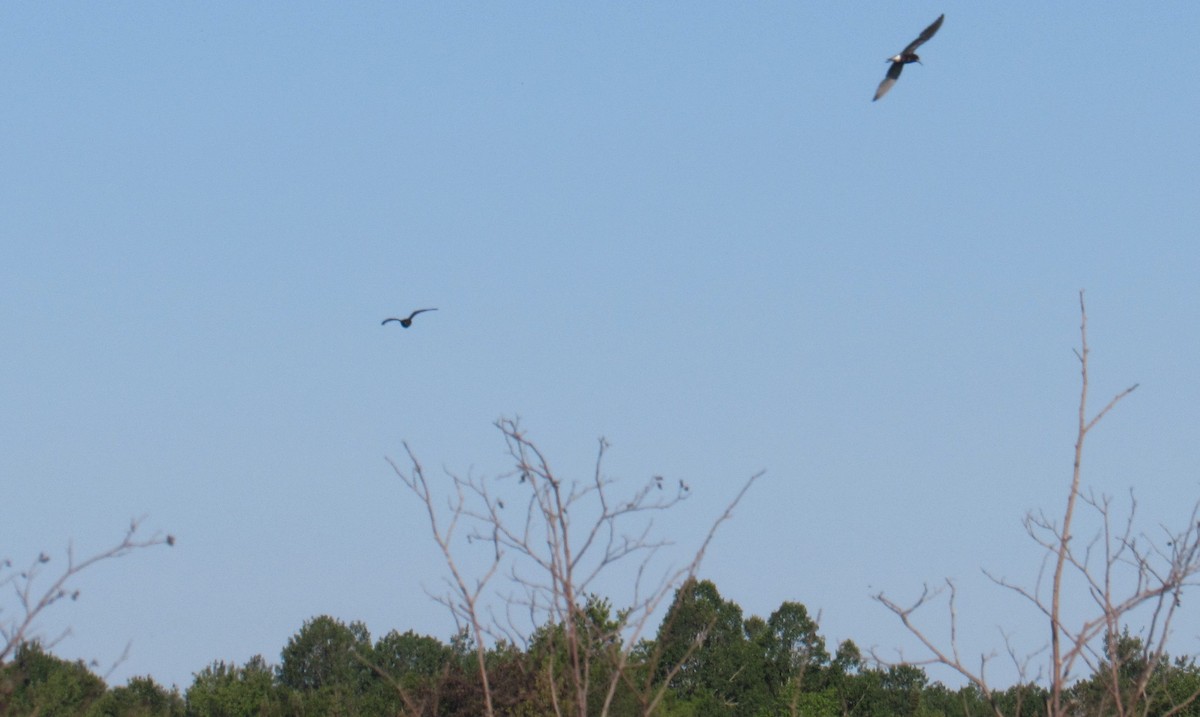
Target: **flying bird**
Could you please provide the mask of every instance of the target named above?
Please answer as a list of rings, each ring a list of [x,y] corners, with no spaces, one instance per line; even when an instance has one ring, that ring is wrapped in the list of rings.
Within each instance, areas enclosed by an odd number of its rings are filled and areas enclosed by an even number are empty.
[[[884,79],[877,88],[873,101],[877,101],[888,92],[897,81],[905,64],[915,62],[920,63],[920,57],[914,52],[918,47],[934,36],[943,23],[944,14],[942,14],[920,34],[918,38],[905,47],[903,51],[887,60],[891,63]]]
[[[390,322],[399,322],[402,327],[407,328],[411,326],[414,317],[419,314],[424,312],[438,310],[435,308],[428,308],[414,311],[406,318],[389,317],[382,321],[380,325],[385,325]]]

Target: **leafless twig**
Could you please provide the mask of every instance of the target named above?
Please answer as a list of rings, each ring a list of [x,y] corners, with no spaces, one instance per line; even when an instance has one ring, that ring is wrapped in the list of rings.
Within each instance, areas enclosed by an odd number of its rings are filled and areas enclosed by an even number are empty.
[[[1080,291],[1080,349],[1074,350],[1082,373],[1072,476],[1062,521],[1058,522],[1040,512],[1027,514],[1024,527],[1032,539],[1047,552],[1033,587],[1024,587],[984,571],[992,581],[1022,597],[1047,619],[1051,630],[1046,714],[1057,717],[1073,712],[1064,694],[1075,678],[1076,664],[1082,662],[1093,674],[1106,673],[1107,703],[1121,717],[1148,710],[1147,692],[1156,668],[1164,662],[1170,629],[1185,587],[1192,585],[1200,570],[1200,502],[1194,507],[1187,527],[1180,531],[1163,530],[1167,537],[1164,548],[1135,528],[1136,503],[1131,494],[1129,511],[1118,521],[1111,498],[1082,490],[1082,469],[1085,441],[1092,429],[1123,399],[1138,387],[1136,383],[1115,395],[1097,414],[1088,416],[1090,350],[1086,306]],[[913,614],[939,594],[926,588],[915,602],[905,608],[879,593],[873,597],[895,614],[928,652],[929,658],[911,664],[942,664],[960,673],[989,699],[997,716],[1001,715],[984,672],[990,655],[982,655],[978,671],[966,666],[957,645],[957,621],[954,584],[948,581],[950,646],[944,651],[913,621]],[[1096,606],[1096,613],[1077,621],[1064,615],[1063,598],[1069,587],[1080,587]],[[1148,622],[1139,639],[1140,655],[1122,655],[1123,630],[1133,612],[1148,609]],[[1098,520],[1096,532],[1083,542],[1076,539],[1080,505]],[[1170,712],[1178,712],[1200,696],[1200,690],[1171,705]],[[1006,638],[1009,654],[1017,665],[1028,665],[1028,658],[1019,659]],[[1131,678],[1125,679],[1134,663],[1142,666]],[[1051,564],[1047,595],[1044,579]]]
[[[99,562],[122,557],[136,550],[162,544],[175,545],[175,536],[157,533],[145,539],[137,536],[142,519],[133,519],[122,540],[113,546],[86,558],[77,558],[72,542],[66,547],[66,565],[44,589],[39,587],[39,579],[53,560],[49,554],[42,552],[24,570],[17,570],[10,559],[0,560],[0,589],[11,589],[17,603],[12,618],[0,619],[0,666],[4,663],[22,643],[33,639],[36,621],[47,609],[64,599],[77,600],[81,591],[70,587],[70,581],[79,574]],[[42,641],[44,647],[51,647],[69,634],[68,630],[47,641]],[[0,604],[0,617],[7,609]]]
[[[393,468],[425,507],[431,529],[450,574],[447,592],[436,596],[473,635],[487,714],[495,714],[485,661],[487,637],[528,645],[530,635],[543,626],[559,626],[565,662],[558,669],[552,659],[547,666],[553,712],[587,715],[590,694],[603,694],[600,714],[608,714],[620,684],[630,685],[626,675],[634,651],[655,611],[677,586],[695,573],[716,532],[761,473],[750,477],[711,527],[690,563],[679,569],[663,571],[656,579],[652,561],[669,542],[653,536],[653,517],[687,499],[691,488],[681,479],[673,490],[663,490],[664,478],[657,475],[629,494],[621,497],[602,469],[608,443],[601,438],[593,471],[587,480],[569,480],[552,469],[547,456],[527,437],[515,418],[497,421],[515,470],[491,480],[449,475],[451,495],[443,513],[419,462],[405,443],[411,468],[403,470],[393,462]],[[584,611],[601,576],[632,560],[631,602],[619,610],[613,624],[598,624]],[[467,577],[464,557],[455,541],[459,528],[468,543],[488,546],[488,556],[475,578]],[[506,579],[504,589],[491,589],[491,582],[502,572]],[[662,694],[645,699],[642,704],[657,705]],[[525,497],[504,501],[515,490]],[[496,615],[493,597],[504,608]],[[596,684],[598,674],[604,674],[604,684]]]

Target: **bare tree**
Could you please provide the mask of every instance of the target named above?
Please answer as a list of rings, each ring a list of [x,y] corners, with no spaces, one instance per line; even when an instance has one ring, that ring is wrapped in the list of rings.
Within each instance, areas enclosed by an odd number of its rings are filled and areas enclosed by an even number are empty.
[[[390,463],[400,478],[425,506],[432,535],[449,570],[445,591],[434,595],[472,635],[487,715],[496,714],[486,661],[489,640],[528,646],[533,636],[550,637],[564,657],[561,665],[551,659],[546,666],[553,712],[557,715],[609,714],[618,688],[640,689],[639,710],[649,715],[658,708],[667,683],[639,681],[629,675],[639,658],[636,652],[656,611],[672,591],[694,576],[716,532],[761,473],[751,476],[712,524],[687,566],[655,570],[653,559],[669,542],[653,534],[653,517],[686,500],[691,490],[686,481],[655,476],[629,494],[618,495],[614,481],[603,473],[607,442],[601,438],[593,471],[587,480],[568,480],[554,471],[544,453],[528,438],[515,418],[497,421],[515,469],[490,479],[449,475],[450,495],[443,509],[424,469],[406,442],[409,468]],[[600,619],[588,609],[593,607],[601,578],[626,564],[632,598],[611,620]],[[486,549],[483,557],[472,557],[463,551],[462,541]],[[507,506],[502,495],[520,495]]]
[[[1066,691],[1080,675],[1077,670],[1081,665],[1094,674],[1104,674],[1105,705],[1115,715],[1146,715],[1150,707],[1148,691],[1156,669],[1163,665],[1168,641],[1184,588],[1192,584],[1200,569],[1200,501],[1193,508],[1187,526],[1180,530],[1163,529],[1158,540],[1139,532],[1135,527],[1136,503],[1133,499],[1121,519],[1110,497],[1082,489],[1082,469],[1085,440],[1101,419],[1137,387],[1137,383],[1115,395],[1096,415],[1088,417],[1089,353],[1086,304],[1080,291],[1080,349],[1075,351],[1082,373],[1073,469],[1064,514],[1060,522],[1041,512],[1028,514],[1023,522],[1027,533],[1046,553],[1034,587],[1024,587],[984,571],[993,582],[1017,594],[1049,620],[1049,664],[1032,679],[1047,685],[1046,714],[1055,717],[1075,712]],[[956,671],[981,691],[998,717],[1003,714],[985,670],[996,653],[981,655],[977,664],[965,662],[959,648],[955,583],[948,580],[942,588],[925,588],[915,602],[902,606],[880,592],[872,597],[892,611],[929,654],[925,659],[905,662],[918,665],[939,664]],[[940,646],[914,618],[915,613],[947,591],[949,643]],[[1079,589],[1094,603],[1094,611],[1084,616],[1066,616],[1063,603],[1069,589]],[[1021,683],[1026,682],[1034,655],[1020,656],[1006,639],[1006,652],[1016,665]],[[1096,526],[1092,535],[1082,542],[1075,535],[1079,519],[1090,515]],[[1135,612],[1146,623],[1133,643],[1122,639]],[[1197,699],[1200,691],[1174,699],[1165,712],[1173,715]],[[1120,648],[1124,645],[1137,644],[1137,655]]]
[[[141,519],[133,519],[122,540],[110,547],[85,558],[77,558],[72,542],[66,547],[66,565],[55,575],[46,576],[51,581],[42,588],[39,580],[52,561],[50,554],[42,552],[24,569],[15,568],[11,559],[0,560],[0,589],[11,589],[15,598],[15,610],[0,603],[0,660],[0,665],[4,664],[22,643],[34,639],[37,619],[53,605],[65,599],[77,600],[81,591],[70,586],[72,579],[99,562],[122,557],[136,550],[162,544],[174,546],[174,536],[157,533],[147,538],[138,537]],[[41,640],[44,648],[52,647],[69,634],[69,629],[48,640]],[[5,612],[10,612],[12,617],[4,617]]]

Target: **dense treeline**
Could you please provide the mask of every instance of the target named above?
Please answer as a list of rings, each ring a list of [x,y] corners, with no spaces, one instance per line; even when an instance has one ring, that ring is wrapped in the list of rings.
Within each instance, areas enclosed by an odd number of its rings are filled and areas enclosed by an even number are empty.
[[[988,704],[974,687],[948,689],[914,666],[879,666],[867,660],[849,639],[830,650],[804,605],[786,601],[766,619],[745,615],[736,603],[723,599],[710,581],[691,581],[678,591],[655,637],[640,644],[629,662],[620,664],[610,638],[589,640],[586,635],[607,636],[620,619],[605,599],[591,598],[576,618],[595,690],[586,696],[590,714],[600,714],[605,702],[612,716],[652,714],[668,717],[764,717],[773,715],[950,716],[1044,714],[1045,691],[1037,685],[1018,685],[992,697],[997,704]],[[126,686],[110,688],[82,663],[61,660],[28,642],[0,670],[0,704],[3,715],[108,715],[227,717],[246,715],[390,715],[476,717],[485,713],[484,682],[475,662],[473,640],[463,633],[445,643],[431,637],[393,631],[373,642],[365,625],[322,616],[310,620],[283,646],[278,666],[256,656],[241,666],[217,661],[199,671],[184,691],[166,689],[150,678],[133,678]],[[568,654],[561,624],[540,628],[524,648],[501,642],[487,652],[487,686],[495,714],[528,717],[569,712],[563,666],[580,655]],[[1074,715],[1117,714],[1107,702],[1108,681],[1141,674],[1139,639],[1127,634],[1120,644],[1117,674],[1101,663],[1092,676],[1073,685],[1069,698]],[[1200,687],[1200,670],[1191,659],[1164,660],[1156,668],[1143,715],[1162,715]],[[1172,714],[1200,715],[1196,704]],[[611,670],[622,670],[622,679],[610,683]]]

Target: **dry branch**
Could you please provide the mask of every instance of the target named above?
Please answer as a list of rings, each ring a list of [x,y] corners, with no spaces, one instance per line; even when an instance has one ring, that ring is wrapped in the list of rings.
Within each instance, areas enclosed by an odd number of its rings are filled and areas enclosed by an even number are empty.
[[[674,489],[664,489],[662,476],[654,476],[631,494],[620,495],[603,469],[608,443],[600,438],[594,469],[586,480],[570,480],[553,470],[545,454],[526,436],[517,420],[505,418],[497,422],[515,469],[490,480],[448,474],[451,498],[443,509],[412,450],[405,444],[410,466],[406,471],[392,462],[393,469],[425,507],[431,531],[450,573],[447,591],[433,597],[450,609],[459,625],[468,627],[474,640],[487,715],[495,714],[485,660],[488,638],[529,646],[534,634],[549,640],[566,654],[560,670],[550,661],[545,679],[557,687],[550,690],[553,712],[583,717],[589,711],[589,695],[603,694],[600,714],[608,714],[619,685],[631,685],[628,675],[634,652],[656,611],[676,588],[695,575],[714,535],[761,473],[750,477],[716,520],[688,564],[680,568],[656,571],[653,562],[669,541],[655,537],[652,518],[686,500],[691,490],[682,479]],[[624,565],[630,566],[632,600],[617,613],[612,624],[596,624],[585,611],[600,579]],[[490,555],[478,578],[466,576],[466,557],[454,540],[461,525],[466,542],[490,545]],[[521,510],[505,513],[505,503],[491,488],[512,490],[511,480],[524,495]],[[643,699],[647,714],[659,704],[665,684]],[[504,586],[491,587],[497,575],[504,575]]]
[[[0,666],[4,663],[22,643],[35,639],[35,624],[39,616],[52,606],[64,599],[77,600],[81,591],[70,587],[70,581],[80,573],[100,562],[122,557],[136,550],[162,544],[173,546],[175,542],[174,536],[157,533],[145,539],[136,537],[142,519],[133,519],[121,542],[83,559],[76,558],[73,543],[69,542],[66,549],[66,567],[45,587],[40,589],[38,581],[52,557],[43,551],[23,570],[16,570],[10,558],[0,561],[0,589],[11,589],[17,603],[14,616],[0,621]],[[68,629],[48,641],[41,640],[44,648],[52,647],[68,635]],[[0,604],[0,617],[9,609]]]
[[[1165,661],[1171,623],[1180,605],[1182,592],[1200,573],[1200,501],[1194,506],[1188,526],[1180,531],[1163,530],[1168,538],[1163,548],[1135,527],[1136,503],[1131,497],[1129,510],[1119,519],[1110,497],[1082,490],[1082,469],[1086,437],[1102,418],[1139,386],[1135,384],[1115,395],[1097,414],[1088,417],[1090,347],[1088,343],[1086,304],[1080,291],[1080,348],[1074,351],[1080,363],[1081,384],[1073,469],[1063,516],[1060,523],[1040,512],[1027,514],[1024,523],[1027,534],[1047,553],[1033,587],[1025,587],[985,572],[992,581],[1021,597],[1048,620],[1050,656],[1045,679],[1049,697],[1043,711],[1052,717],[1069,714],[1076,710],[1064,695],[1075,679],[1075,666],[1081,662],[1094,674],[1107,674],[1107,703],[1119,715],[1142,714],[1149,708],[1148,689],[1155,670]],[[913,614],[933,600],[940,591],[925,589],[917,600],[906,608],[880,593],[873,597],[896,615],[930,655],[909,665],[941,664],[959,673],[987,697],[998,717],[1002,714],[992,697],[995,692],[986,679],[985,668],[992,655],[981,655],[979,669],[969,668],[958,651],[954,584],[948,581],[950,647],[940,648],[914,620]],[[1067,617],[1062,603],[1069,587],[1081,587],[1097,608],[1092,615]],[[1138,655],[1123,655],[1121,650],[1127,624],[1135,612],[1148,615],[1148,622],[1138,638],[1141,647]],[[1075,534],[1081,505],[1098,524],[1094,534],[1081,542]],[[1009,655],[1018,666],[1023,681],[1031,656],[1020,659],[1007,641]],[[1177,712],[1200,697],[1200,690],[1170,706],[1170,712]],[[1143,665],[1131,679],[1121,679],[1133,665]],[[1048,595],[1045,591],[1046,568],[1052,563]]]

